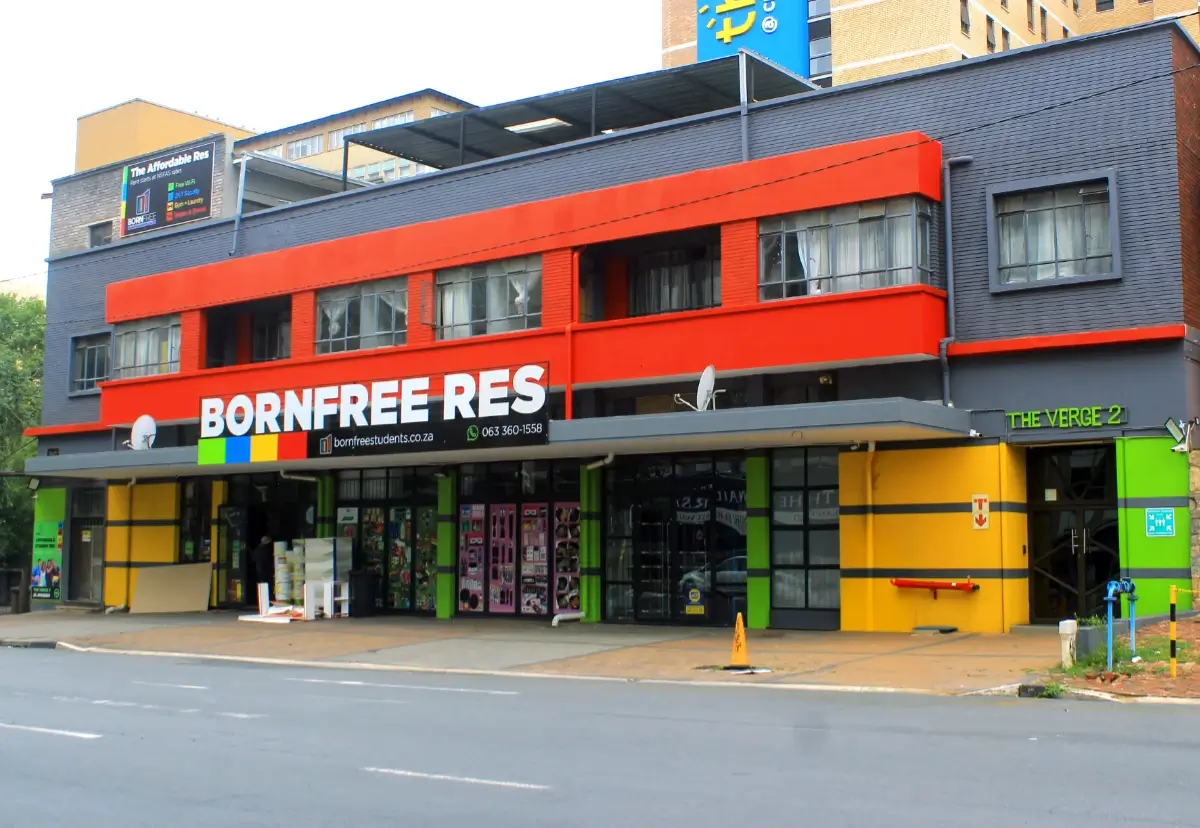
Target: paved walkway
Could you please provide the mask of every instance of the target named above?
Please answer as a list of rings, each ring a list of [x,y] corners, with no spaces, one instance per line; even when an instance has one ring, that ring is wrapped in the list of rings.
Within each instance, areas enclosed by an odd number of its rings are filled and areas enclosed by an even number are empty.
[[[146,616],[37,613],[0,617],[0,642],[65,642],[77,646],[130,651],[163,652],[429,670],[476,670],[579,677],[868,687],[946,693],[978,691],[1030,680],[1057,663],[1057,635],[1030,633],[996,636],[963,634],[931,635],[751,631],[748,642],[751,665],[770,669],[770,673],[743,676],[715,669],[728,664],[733,631],[569,624],[554,630],[548,624],[514,620],[456,619],[452,621],[383,617],[275,625],[237,622],[235,614]]]

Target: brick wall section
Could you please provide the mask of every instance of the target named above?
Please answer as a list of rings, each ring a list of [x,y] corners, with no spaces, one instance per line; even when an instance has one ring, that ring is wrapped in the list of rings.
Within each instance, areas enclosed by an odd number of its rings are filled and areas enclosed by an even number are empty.
[[[695,0],[662,0],[662,68],[670,68],[696,62],[696,49],[694,45],[687,48],[677,49],[673,48],[696,42],[697,37],[696,16],[697,6]]]
[[[1191,326],[1200,326],[1200,214],[1200,70],[1179,71],[1174,77],[1175,111],[1178,151],[1180,234],[1184,242],[1181,246],[1181,269],[1184,321]],[[1176,70],[1196,65],[1198,56],[1194,48],[1177,32],[1173,37],[1172,49],[1173,65]]]
[[[578,274],[574,272],[573,251],[569,249],[561,249],[542,254],[542,327],[547,328],[560,328],[572,321],[572,286],[578,282]]]
[[[758,275],[759,267],[757,221],[751,220],[723,225],[721,229],[721,306],[728,307],[751,305],[758,303]]]
[[[435,309],[434,273],[428,272],[408,276],[408,304],[409,310],[407,318],[407,343],[411,345],[420,345],[429,344],[435,341],[435,330],[436,316]]]
[[[204,311],[197,310],[181,313],[180,372],[200,371],[206,367],[206,350],[207,346],[206,325],[206,315]]]
[[[316,297],[315,292],[308,291],[294,294],[292,298],[291,323],[291,351],[293,359],[313,356],[316,331]]]

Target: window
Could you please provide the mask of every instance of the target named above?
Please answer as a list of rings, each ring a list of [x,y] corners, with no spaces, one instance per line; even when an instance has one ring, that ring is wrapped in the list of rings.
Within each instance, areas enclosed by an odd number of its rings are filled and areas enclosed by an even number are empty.
[[[1040,32],[1042,41],[1046,41],[1048,34],[1048,16],[1045,8],[1040,8]]]
[[[372,129],[379,129],[413,122],[414,118],[412,110],[402,112],[376,119],[372,123]]]
[[[1096,8],[1097,12],[1113,11],[1115,4],[1115,0],[1096,0]]]
[[[1002,9],[1006,10],[1009,8],[1009,4],[1008,0],[1001,0],[1000,4]]]
[[[971,25],[969,7],[969,0],[960,0],[960,22],[962,34],[970,35]]]
[[[366,122],[331,131],[329,135],[329,149],[332,150],[340,149],[344,146],[346,137],[362,132],[366,131]]]
[[[252,362],[263,362],[290,358],[291,334],[291,314],[289,309],[270,313],[254,313],[252,319]]]
[[[211,482],[205,479],[200,480],[185,480],[180,483],[180,540],[179,563],[203,563],[211,560]]]
[[[718,307],[721,302],[720,246],[715,244],[658,251],[637,256],[632,263],[630,277],[629,316],[641,316]]]
[[[290,160],[296,160],[323,152],[323,135],[316,135],[290,142],[287,145],[287,158]]]
[[[437,338],[442,339],[455,339],[536,328],[540,328],[542,307],[541,255],[501,260],[442,271],[436,274]]]
[[[107,245],[112,242],[112,220],[91,225],[88,227],[89,241],[89,247],[94,248]]]
[[[407,337],[408,303],[407,278],[401,277],[320,291],[317,296],[317,335],[315,343],[315,353],[322,354],[404,345]]]
[[[808,15],[810,19],[816,17],[831,15],[830,0],[809,0],[808,5]]]
[[[1100,173],[988,188],[989,234],[993,241],[990,259],[992,290],[999,291],[1018,289],[1049,283],[1092,281],[1120,278],[1115,181],[1115,172]]]
[[[1067,27],[1063,25],[1062,34],[1063,39],[1068,39],[1071,35],[1071,33]]]
[[[931,205],[923,199],[907,197],[796,214],[760,221],[760,297],[761,301],[931,282]]]
[[[836,448],[800,448],[773,451],[772,455],[771,478],[771,609],[812,610],[837,610],[840,606],[839,494],[838,452]]]
[[[994,53],[996,50],[995,23],[994,19],[989,16],[986,19],[986,28],[987,50],[990,53]]]
[[[1008,29],[1002,27],[1002,51],[1009,51],[1011,48],[1011,35]]]
[[[432,118],[438,117],[450,114],[450,112],[442,109],[438,107],[434,107],[430,106],[430,113],[429,117]]]
[[[284,146],[281,144],[258,151],[260,154],[275,157],[282,158],[284,153]]]
[[[117,326],[115,332],[116,349],[112,377],[119,379],[179,372],[179,361],[181,329],[178,317],[163,317],[131,323],[124,323]]]
[[[1080,11],[1080,4],[1079,0],[1072,0],[1072,5],[1074,13],[1078,15]]]
[[[1028,27],[1031,32],[1035,31],[1035,23],[1034,0],[1027,0],[1027,21]]]
[[[76,338],[72,341],[71,392],[75,393],[95,390],[99,383],[106,381],[110,375],[110,366],[111,334],[105,333],[96,335]]]
[[[832,73],[832,51],[831,18],[812,22],[809,29],[810,47],[810,76],[826,75]]]

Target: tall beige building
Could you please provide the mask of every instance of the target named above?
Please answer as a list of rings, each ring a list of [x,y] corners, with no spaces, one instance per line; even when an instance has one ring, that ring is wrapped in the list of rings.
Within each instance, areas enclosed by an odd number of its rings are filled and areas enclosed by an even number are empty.
[[[1197,0],[751,0],[761,14],[770,13],[769,4],[806,3],[809,20],[810,63],[807,74],[817,85],[828,86],[893,74],[1049,41],[1157,20],[1179,18],[1193,36],[1200,38]],[[663,0],[662,61],[664,68],[696,61],[698,0]]]

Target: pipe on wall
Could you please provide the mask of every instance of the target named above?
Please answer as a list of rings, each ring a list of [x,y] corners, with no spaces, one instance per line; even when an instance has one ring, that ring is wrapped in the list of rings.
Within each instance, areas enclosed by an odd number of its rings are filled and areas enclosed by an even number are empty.
[[[248,157],[244,152],[240,160],[239,181],[239,186],[237,198],[237,204],[234,227],[232,245],[229,255],[232,256],[236,254],[243,211],[246,176],[248,164]]]
[[[867,583],[868,587],[867,606],[867,631],[875,631],[875,592],[874,588],[875,582],[874,571],[875,567],[873,473],[876,445],[875,441],[871,439],[868,443],[865,468],[866,541],[866,567],[868,574]]]
[[[566,364],[564,389],[565,401],[565,420],[573,420],[573,330],[579,316],[579,288],[581,253],[580,249],[574,249],[572,253],[571,304],[570,316],[565,330],[566,340]]]
[[[944,160],[943,165],[942,195],[944,215],[946,263],[947,325],[947,335],[939,343],[939,358],[942,370],[942,401],[944,406],[952,407],[948,353],[948,348],[956,339],[955,278],[953,244],[951,170],[952,166],[970,163],[974,160],[972,156],[954,156]]]

